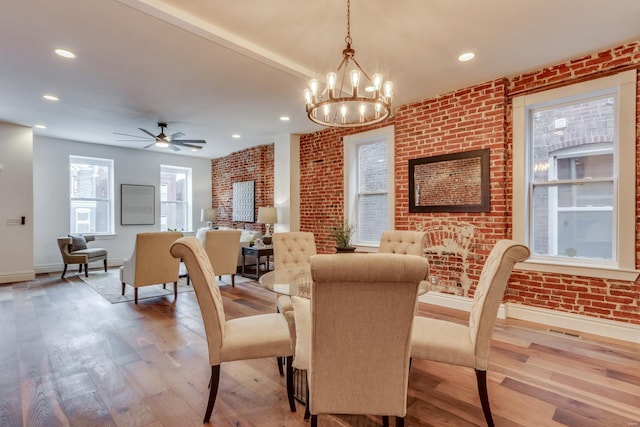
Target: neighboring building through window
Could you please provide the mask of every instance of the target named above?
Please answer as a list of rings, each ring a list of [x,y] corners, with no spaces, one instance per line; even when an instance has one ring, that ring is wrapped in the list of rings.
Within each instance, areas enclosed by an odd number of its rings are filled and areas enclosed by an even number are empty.
[[[114,233],[113,180],[113,160],[70,155],[69,160],[70,186],[70,233],[109,234]]]
[[[345,173],[345,221],[355,226],[356,230],[351,244],[365,246],[378,246],[383,231],[394,228],[394,166],[393,155],[394,149],[393,126],[344,137]]]
[[[182,231],[192,231],[192,172],[191,168],[173,166],[161,165],[160,190],[160,205],[161,231],[173,230]]]
[[[635,269],[635,256],[628,257],[627,250],[635,254],[635,232],[629,233],[629,226],[635,231],[635,140],[635,72],[629,84],[630,75],[622,73],[618,75],[526,96],[514,98],[514,238],[525,242],[532,251],[531,261],[610,269]]]

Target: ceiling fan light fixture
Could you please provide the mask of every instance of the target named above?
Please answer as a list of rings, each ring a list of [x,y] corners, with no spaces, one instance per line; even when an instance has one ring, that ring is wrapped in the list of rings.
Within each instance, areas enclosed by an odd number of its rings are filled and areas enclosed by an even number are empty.
[[[157,141],[156,140],[155,146],[161,148],[167,148],[169,147],[169,143],[165,141],[161,140]]]
[[[342,53],[343,58],[336,71],[328,73],[324,90],[320,91],[318,79],[309,80],[309,86],[304,92],[307,116],[310,120],[321,125],[331,127],[356,127],[365,126],[383,121],[391,114],[391,102],[393,95],[393,84],[389,81],[383,82],[382,74],[375,73],[371,79],[355,59],[355,51],[351,46],[352,40],[350,34],[350,0],[347,0],[347,34],[345,38],[346,46]],[[344,87],[345,81],[350,82],[351,90],[350,95]],[[362,83],[365,94],[361,95],[358,88]],[[340,76],[340,84],[338,88],[338,76]]]

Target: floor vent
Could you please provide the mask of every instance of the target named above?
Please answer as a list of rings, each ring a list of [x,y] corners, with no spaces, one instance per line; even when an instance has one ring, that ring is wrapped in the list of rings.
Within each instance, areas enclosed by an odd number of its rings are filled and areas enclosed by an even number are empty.
[[[551,329],[550,329],[547,331],[554,334],[566,336],[574,338],[580,338],[580,336],[578,333],[568,332]]]

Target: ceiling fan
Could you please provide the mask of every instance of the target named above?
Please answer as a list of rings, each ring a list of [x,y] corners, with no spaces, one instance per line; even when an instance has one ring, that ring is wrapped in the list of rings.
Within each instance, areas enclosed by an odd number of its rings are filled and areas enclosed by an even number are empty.
[[[206,142],[205,140],[185,139],[177,139],[186,135],[180,131],[167,136],[164,132],[168,124],[164,122],[159,122],[157,127],[160,127],[160,132],[157,136],[147,130],[142,128],[137,128],[141,131],[148,135],[146,136],[134,135],[122,133],[114,132],[114,134],[119,135],[137,138],[140,139],[117,140],[120,141],[139,141],[144,140],[149,141],[151,136],[152,143],[143,147],[145,149],[154,146],[154,145],[161,148],[169,148],[175,151],[180,151],[180,147],[185,147],[195,151],[200,150]]]

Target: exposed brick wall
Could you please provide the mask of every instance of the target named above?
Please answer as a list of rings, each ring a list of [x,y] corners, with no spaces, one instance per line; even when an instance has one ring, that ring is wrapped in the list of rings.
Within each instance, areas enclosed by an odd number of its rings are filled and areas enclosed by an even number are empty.
[[[262,231],[262,225],[257,223],[232,222],[232,204],[233,182],[255,181],[255,209],[254,216],[257,222],[258,208],[262,206],[274,206],[274,143],[251,148],[233,153],[229,156],[212,160],[211,164],[212,194],[212,206],[218,210],[218,216],[217,225],[238,228],[243,228]]]
[[[431,270],[444,284],[460,288],[463,280],[477,281],[485,259],[497,239],[511,238],[512,151],[511,100],[513,96],[554,86],[570,84],[581,79],[598,76],[640,63],[640,42],[635,42],[573,60],[548,68],[507,79],[498,79],[426,100],[398,107],[394,117],[377,126],[395,125],[396,229],[433,229],[445,224],[470,224],[467,228],[473,233],[467,253],[442,252],[430,254]],[[408,207],[408,160],[418,158],[481,149],[490,149],[491,179],[491,210],[486,213],[410,213]],[[631,323],[640,324],[640,284],[608,280],[532,272],[513,272],[505,300],[523,304]],[[301,196],[301,230],[315,232],[319,253],[334,253],[332,240],[328,236],[327,227],[341,221],[343,214],[343,151],[341,138],[346,135],[371,130],[367,128],[355,130],[331,129],[302,136],[300,140]],[[640,87],[638,93],[637,123],[640,123]],[[640,243],[640,227],[636,226],[636,240]],[[637,153],[637,171],[640,171],[640,153]],[[473,284],[468,295],[473,295]]]

